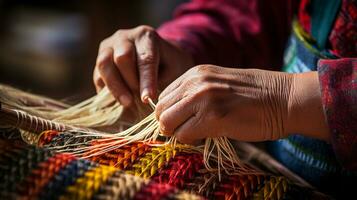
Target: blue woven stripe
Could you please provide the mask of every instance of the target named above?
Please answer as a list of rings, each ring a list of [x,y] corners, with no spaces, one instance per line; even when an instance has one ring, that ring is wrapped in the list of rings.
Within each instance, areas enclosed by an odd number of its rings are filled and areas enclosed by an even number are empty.
[[[40,195],[39,194],[39,199],[41,199],[46,200],[44,199],[52,200],[56,199],[65,193],[66,188],[71,185],[75,183],[77,179],[83,176],[85,172],[98,165],[94,163],[87,160],[80,159],[78,160],[74,160],[69,163],[69,164],[59,171],[59,173],[54,176],[47,184],[43,189]]]

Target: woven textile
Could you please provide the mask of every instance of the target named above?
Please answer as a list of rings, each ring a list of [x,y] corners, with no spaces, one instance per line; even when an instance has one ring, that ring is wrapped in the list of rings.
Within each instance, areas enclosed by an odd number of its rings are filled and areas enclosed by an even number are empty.
[[[28,199],[253,199],[293,199],[297,197],[303,199],[309,198],[313,194],[312,190],[296,186],[284,177],[252,172],[240,175],[230,175],[223,173],[220,182],[217,173],[207,171],[203,163],[203,158],[201,153],[189,151],[183,146],[178,145],[174,148],[170,146],[156,146],[139,142],[126,145],[103,154],[83,159],[78,158],[72,154],[55,152],[48,148],[65,144],[83,142],[83,139],[75,138],[76,133],[60,133],[53,131],[43,133],[38,143],[41,148],[0,140],[0,199],[17,199],[21,198]],[[99,141],[90,145],[100,145]],[[296,195],[297,191],[301,193]]]

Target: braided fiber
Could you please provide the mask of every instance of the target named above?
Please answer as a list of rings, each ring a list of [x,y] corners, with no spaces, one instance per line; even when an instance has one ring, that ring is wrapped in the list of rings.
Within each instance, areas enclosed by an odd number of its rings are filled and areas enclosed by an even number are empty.
[[[161,146],[159,147],[155,147],[151,148],[151,150],[145,154],[145,156],[141,158],[136,162],[132,165],[131,169],[126,170],[126,173],[145,178],[149,178],[153,176],[158,170],[159,169],[165,165],[176,155],[177,151],[180,151],[180,149],[174,149],[173,147],[169,146]]]
[[[52,155],[52,153],[47,151],[40,150],[33,147],[26,147],[20,144],[7,143],[1,140],[0,141],[0,175],[1,179],[0,190],[0,199],[3,199],[11,197],[15,194],[16,189],[19,187],[18,183],[23,181],[30,173],[34,169],[42,162]]]
[[[278,200],[283,199],[284,196],[287,191],[289,186],[288,181],[285,177],[276,177],[272,176],[269,180],[267,180],[262,188],[256,193],[254,193],[254,199],[269,199]]]
[[[175,199],[176,193],[177,193],[177,189],[173,187],[168,184],[161,184],[154,182],[150,182],[147,186],[142,188],[135,196],[134,199],[138,200],[153,199],[151,200],[170,199]]]
[[[13,143],[9,140],[0,140],[0,189],[1,199],[96,199],[100,200],[113,199],[225,199],[288,199],[296,197],[306,200],[311,192],[303,193],[299,191],[308,191],[293,184],[284,177],[265,175],[253,172],[237,175],[223,173],[220,180],[217,172],[207,170],[204,165],[202,153],[191,151],[184,145],[177,144],[176,146],[136,142],[115,148],[108,152],[82,159],[71,153],[62,153],[54,148],[58,145],[82,143],[92,151],[100,148],[100,145],[108,141],[97,141],[87,140],[83,137],[76,137],[75,133],[68,132],[60,133],[52,131],[47,131],[41,134],[38,144],[46,148],[37,148],[21,144]]]
[[[107,183],[102,185],[99,190],[97,194],[95,195],[94,199],[102,200],[129,199],[133,199],[133,198],[137,192],[141,190],[142,187],[148,184],[149,180],[146,180],[136,176],[132,176],[124,173],[120,171],[116,171],[113,175],[112,177],[108,178]]]
[[[199,194],[203,196],[212,198],[214,197],[213,193],[219,184],[218,174],[211,173],[206,170],[200,170],[197,175],[197,176],[192,177],[194,178],[190,180],[185,183],[185,190],[193,192]]]
[[[215,199],[225,199],[229,200],[234,199],[246,199],[251,197],[253,192],[257,188],[263,183],[264,177],[261,175],[257,175],[251,174],[253,175],[244,175],[226,176],[222,182],[216,187],[216,192],[215,190],[214,195]]]
[[[48,183],[43,189],[41,193],[38,197],[40,198],[38,199],[56,199],[60,196],[65,192],[67,187],[74,184],[78,178],[83,177],[84,173],[96,166],[98,165],[94,163],[87,160],[81,159],[75,159],[69,163],[56,174]]]
[[[129,166],[133,164],[136,160],[146,153],[150,148],[151,147],[145,144],[141,143],[136,142],[138,143],[133,143],[129,145],[126,145],[120,148],[115,149],[109,152],[96,156],[90,157],[89,159],[100,164],[112,166],[114,166],[119,169],[125,169]]]
[[[175,186],[179,188],[184,188],[186,183],[190,181],[193,177],[198,175],[199,170],[204,168],[202,155],[197,153],[179,153],[162,169],[158,173],[151,178],[160,183],[167,183],[171,185]]]
[[[74,160],[74,156],[70,154],[58,154],[51,157],[49,158],[45,161],[38,164],[37,168],[32,170],[31,172],[21,184],[19,184],[18,191],[18,195],[26,197],[30,199],[36,199],[38,195],[42,190],[43,187],[65,166],[73,160]]]
[[[79,199],[77,200],[91,199],[93,195],[99,188],[108,178],[110,176],[114,173],[117,169],[111,166],[99,165],[99,166],[92,169],[88,171],[81,177],[76,180],[75,184],[68,187],[67,188],[66,192],[62,197],[61,195],[60,199]]]
[[[68,146],[74,144],[78,144],[85,143],[92,140],[97,138],[93,136],[83,137],[77,137],[75,136],[82,134],[80,133],[76,133],[76,134],[69,132],[62,132],[58,133],[57,131],[46,131],[42,133],[41,132],[41,136],[38,141],[38,146],[43,147],[49,147]],[[89,146],[86,144],[82,144],[84,145],[79,145],[83,147]]]

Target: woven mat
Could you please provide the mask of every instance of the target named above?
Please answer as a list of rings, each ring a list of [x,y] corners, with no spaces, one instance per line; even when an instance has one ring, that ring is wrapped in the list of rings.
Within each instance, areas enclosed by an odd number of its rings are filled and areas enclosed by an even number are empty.
[[[296,199],[325,198],[310,188],[298,186],[285,176],[278,176],[262,173],[251,173],[239,175],[230,175],[223,173],[220,181],[217,173],[207,171],[204,166],[202,154],[184,151],[181,147],[161,146],[157,147],[139,142],[130,144],[103,154],[85,159],[81,159],[69,153],[59,153],[47,148],[51,146],[61,145],[71,133],[58,133],[54,131],[48,131],[39,141],[41,148],[27,145],[13,140],[0,139],[0,199],[140,199]]]

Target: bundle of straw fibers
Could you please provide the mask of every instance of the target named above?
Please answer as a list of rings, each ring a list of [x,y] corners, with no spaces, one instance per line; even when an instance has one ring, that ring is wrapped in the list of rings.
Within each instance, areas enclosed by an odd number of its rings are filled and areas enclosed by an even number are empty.
[[[163,137],[165,142],[159,145],[165,145],[169,144],[175,146],[177,142],[174,136],[170,138],[160,136],[158,123],[153,112],[139,122],[125,130],[110,134],[94,130],[101,127],[110,126],[121,121],[120,117],[123,112],[123,106],[118,102],[114,98],[106,87],[96,95],[73,106],[65,104],[61,102],[44,97],[27,93],[17,89],[4,85],[0,85],[0,101],[2,104],[1,114],[7,118],[12,117],[18,120],[16,123],[12,123],[13,126],[22,128],[25,131],[33,131],[34,126],[37,128],[43,126],[45,128],[37,130],[52,129],[60,131],[82,132],[74,137],[87,138],[86,143],[88,144],[97,141],[110,141],[99,147],[101,151],[97,151],[92,155],[87,153],[86,157],[103,154],[115,148],[119,148],[125,145],[137,142],[153,142]],[[190,148],[200,151],[203,155],[206,168],[210,170],[224,170],[228,172],[243,170],[244,168],[229,140],[223,136],[219,138],[207,138],[202,146]],[[79,156],[84,156],[79,152],[84,152],[83,144],[73,144],[55,148],[57,151],[66,152],[77,152]],[[212,157],[217,160],[216,165],[212,166],[209,161]],[[150,106],[155,110],[155,104],[150,100]],[[28,126],[21,126],[24,120]],[[223,160],[228,160],[231,162],[223,162]],[[39,137],[34,137],[35,141]]]

